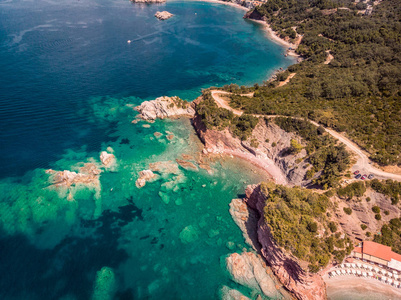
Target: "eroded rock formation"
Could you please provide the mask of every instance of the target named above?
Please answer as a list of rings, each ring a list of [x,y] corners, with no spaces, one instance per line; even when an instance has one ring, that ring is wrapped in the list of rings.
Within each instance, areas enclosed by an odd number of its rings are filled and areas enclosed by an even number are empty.
[[[261,246],[261,252],[271,268],[273,272],[280,281],[297,299],[306,300],[317,300],[326,299],[326,289],[325,284],[322,278],[319,274],[314,274],[306,271],[300,266],[301,262],[295,257],[289,253],[285,252],[274,240],[269,228],[264,220],[263,213],[266,199],[260,189],[260,185],[253,185],[247,187],[245,201],[250,208],[256,210],[260,216],[257,226],[257,228],[252,229],[257,231],[258,241]]]
[[[228,129],[220,131],[207,129],[198,115],[193,120],[193,124],[200,138],[204,144],[204,153],[224,154],[231,155],[245,159],[264,169],[272,175],[275,182],[281,184],[299,185],[304,186],[308,185],[312,180],[305,180],[305,175],[311,166],[303,159],[307,157],[304,148],[299,154],[293,154],[289,153],[291,139],[300,139],[293,133],[289,133],[283,130],[272,121],[266,123],[264,119],[260,119],[259,122],[253,131],[252,136],[245,141],[242,141],[238,138],[233,136]],[[253,140],[257,140],[257,144],[250,142]]]
[[[232,254],[226,258],[226,262],[227,268],[231,275],[234,281],[240,284],[255,290],[260,291],[265,295],[271,298],[277,298],[280,294],[277,290],[275,284],[273,280],[268,273],[268,270],[265,263],[259,256],[252,252],[245,252],[240,254],[236,253]]]
[[[196,114],[191,104],[183,101],[177,97],[165,97],[160,97],[154,100],[148,101],[144,101],[140,106],[134,107],[140,113],[139,117],[145,120],[151,120],[169,118],[173,118],[183,116],[187,116],[192,117]]]
[[[157,177],[156,173],[155,175],[151,170],[144,170],[139,172],[139,177],[136,181],[136,185],[139,189],[140,188],[144,186],[145,186],[146,182],[152,181],[156,179]]]
[[[99,177],[101,170],[93,163],[85,163],[84,166],[79,169],[79,172],[75,172],[67,170],[61,171],[57,171],[50,169],[46,170],[46,173],[51,174],[50,178],[50,182],[56,186],[64,186],[69,187],[73,185],[80,184],[89,185],[100,186]]]
[[[174,16],[174,15],[170,13],[167,11],[161,11],[163,12],[157,11],[155,15],[155,17],[159,19],[160,20],[166,20]]]

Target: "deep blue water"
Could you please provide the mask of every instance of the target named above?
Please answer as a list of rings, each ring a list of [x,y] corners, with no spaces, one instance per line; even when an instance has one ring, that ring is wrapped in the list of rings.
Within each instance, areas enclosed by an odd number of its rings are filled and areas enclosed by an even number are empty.
[[[285,58],[281,47],[267,40],[259,25],[242,19],[243,11],[230,7],[201,3],[170,2],[164,5],[145,6],[132,4],[128,1],[22,1],[0,2],[0,139],[2,143],[0,150],[0,176],[20,175],[33,168],[46,167],[49,161],[57,158],[66,148],[79,147],[84,144],[95,150],[105,138],[104,131],[89,123],[88,117],[77,114],[78,110],[85,110],[92,96],[138,97],[137,102],[164,95],[176,95],[189,99],[197,97],[202,88],[232,83],[251,84],[264,81],[273,70],[290,64],[291,60]],[[153,17],[155,11],[166,9],[177,15],[168,21],[162,22]],[[134,42],[127,45],[129,39]]]
[[[241,234],[228,213],[228,202],[243,192],[246,185],[260,180],[264,175],[248,170],[236,160],[211,164],[214,174],[201,170],[195,172],[179,169],[179,174],[160,172],[160,180],[139,189],[134,184],[139,172],[156,161],[173,161],[183,153],[196,155],[201,147],[188,121],[157,121],[148,128],[141,123],[130,124],[136,114],[128,104],[135,104],[164,95],[176,95],[189,100],[195,99],[203,88],[233,83],[244,85],[264,82],[275,69],[288,66],[292,61],[284,57],[282,48],[268,40],[259,25],[242,19],[244,11],[222,5],[198,2],[170,2],[160,5],[140,5],[121,0],[37,1],[0,1],[0,267],[4,276],[0,276],[0,299],[90,299],[95,290],[105,292],[103,299],[112,297],[120,299],[154,298],[175,299],[215,299],[222,285],[240,288],[229,279],[224,266],[224,256],[247,247]],[[50,189],[46,169],[75,170],[85,162],[99,162],[99,153],[111,146],[117,158],[118,168],[115,172],[104,171],[100,177],[101,188],[98,195],[95,189],[79,186],[66,190]],[[176,15],[163,23],[153,16],[157,10],[167,10]],[[170,132],[176,137],[171,141],[165,138]],[[154,136],[155,130],[164,134],[159,139]]]

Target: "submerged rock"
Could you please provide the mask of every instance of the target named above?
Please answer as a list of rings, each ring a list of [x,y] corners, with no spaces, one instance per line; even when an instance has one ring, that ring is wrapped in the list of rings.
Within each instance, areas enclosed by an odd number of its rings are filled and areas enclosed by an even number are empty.
[[[186,227],[180,232],[180,233],[179,237],[182,243],[186,244],[191,243],[198,239],[199,237],[199,233],[197,229],[194,226],[190,225]]]
[[[144,101],[140,106],[134,107],[141,114],[138,116],[145,120],[154,120],[158,118],[160,119],[176,117],[183,116],[183,115],[191,117],[195,116],[195,111],[189,102],[184,101],[177,97],[168,97],[164,96],[151,101]]]
[[[139,177],[136,181],[136,185],[139,189],[140,188],[144,186],[145,186],[146,182],[152,181],[156,179],[157,177],[156,173],[155,175],[151,170],[144,170],[139,172]]]
[[[99,271],[97,273],[96,278],[94,286],[94,292],[93,290],[92,300],[102,300],[113,299],[114,293],[116,288],[115,283],[115,275],[113,269],[112,269],[108,267],[104,267]]]
[[[159,162],[151,163],[150,162],[149,167],[153,172],[157,172],[163,174],[173,174],[177,175],[181,173],[177,164],[172,161],[163,161]]]
[[[220,295],[222,300],[249,300],[251,299],[245,296],[240,292],[238,290],[232,289],[226,286],[223,286],[220,291]]]
[[[174,16],[174,15],[170,13],[167,11],[161,11],[163,12],[157,11],[155,15],[155,17],[159,19],[160,20],[166,20]]]
[[[279,293],[277,290],[274,282],[267,272],[267,267],[263,260],[258,256],[251,252],[245,252],[241,254],[234,253],[226,258],[226,264],[227,268],[231,275],[234,281],[249,288],[259,291],[263,292],[263,294],[271,298],[275,298],[281,295]]]
[[[116,158],[114,154],[109,153],[105,151],[102,151],[100,155],[100,159],[103,165],[107,168],[112,168],[116,166]]]
[[[176,159],[176,162],[183,168],[187,170],[196,171],[198,171],[199,170],[197,166],[193,163],[185,160]]]

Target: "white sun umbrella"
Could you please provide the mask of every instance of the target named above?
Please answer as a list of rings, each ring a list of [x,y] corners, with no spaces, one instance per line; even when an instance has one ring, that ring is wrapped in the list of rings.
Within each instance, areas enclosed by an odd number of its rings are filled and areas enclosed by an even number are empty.
[[[340,270],[336,270],[336,272],[338,275],[342,275],[341,274]]]
[[[361,265],[363,266],[363,268],[367,269],[367,265],[365,264]]]
[[[373,272],[370,272],[368,273],[370,277],[373,277]]]
[[[394,282],[394,284],[397,288],[400,284],[399,282]]]
[[[382,282],[385,282],[387,279],[384,275],[381,279]]]
[[[392,279],[388,279],[387,282],[390,284],[392,284],[393,280]]]
[[[351,270],[349,269],[346,270],[347,274],[351,274]]]
[[[343,269],[342,268],[341,273],[345,275],[346,273],[347,272]]]
[[[393,276],[393,274],[389,272],[388,271],[388,276],[391,277]]]
[[[393,270],[393,272],[392,270],[393,274],[397,275],[399,273],[397,271]]]
[[[357,274],[360,275],[362,274],[360,270],[357,270]]]
[[[352,272],[352,274],[356,275],[355,274],[357,273],[356,270],[353,269]]]
[[[352,263],[352,268],[356,268],[356,264],[354,263]]]
[[[350,269],[351,265],[350,263],[346,263],[345,265],[348,269],[349,267]]]
[[[340,268],[344,268],[344,264],[340,264]]]
[[[378,270],[380,269],[376,267],[374,268],[375,272],[379,273],[380,270]]]
[[[358,268],[361,268],[362,264],[361,266],[361,263],[358,263],[356,264]]]
[[[368,267],[368,271],[369,269],[370,271],[374,268],[373,267],[369,265]]]
[[[397,279],[398,279],[398,275],[396,274],[394,274],[394,278]]]
[[[366,277],[367,275],[367,273],[366,272],[362,272],[362,276]]]

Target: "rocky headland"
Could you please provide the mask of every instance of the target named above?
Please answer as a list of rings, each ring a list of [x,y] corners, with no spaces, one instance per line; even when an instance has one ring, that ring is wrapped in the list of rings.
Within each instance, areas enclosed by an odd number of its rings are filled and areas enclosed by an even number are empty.
[[[257,232],[257,241],[260,246],[260,251],[275,275],[284,286],[298,299],[306,300],[317,299],[327,299],[325,283],[320,275],[308,272],[302,266],[302,262],[291,254],[282,249],[274,240],[269,228],[264,219],[264,210],[266,199],[260,189],[260,185],[251,185],[246,190],[246,196],[244,200],[248,208],[256,212],[259,217],[256,228],[252,225],[246,227],[247,232],[253,233]]]
[[[174,15],[167,11],[161,11],[163,12],[157,11],[155,15],[156,18],[160,20],[166,20],[174,16]]]
[[[182,116],[187,116],[192,117],[195,115],[195,111],[191,104],[176,97],[160,97],[154,100],[148,101],[144,101],[140,106],[134,107],[140,113],[139,118],[146,120],[151,120],[169,118],[174,118]]]

